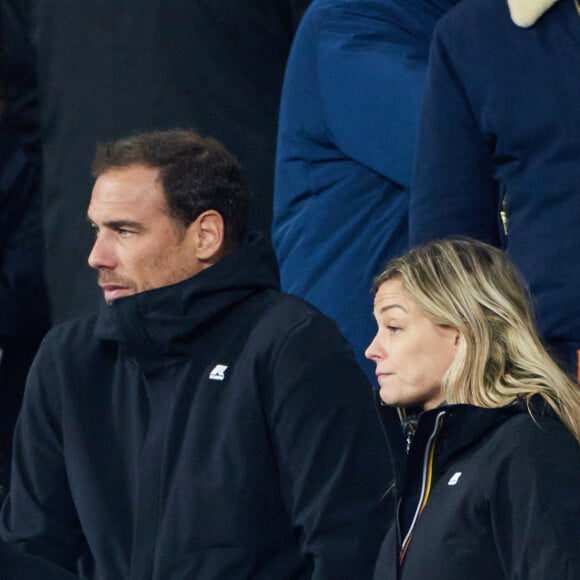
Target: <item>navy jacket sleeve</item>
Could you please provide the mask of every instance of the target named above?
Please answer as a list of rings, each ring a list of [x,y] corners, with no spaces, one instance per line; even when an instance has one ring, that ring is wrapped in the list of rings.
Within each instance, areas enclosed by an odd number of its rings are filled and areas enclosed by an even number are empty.
[[[270,389],[266,398],[267,411],[270,417],[273,443],[279,466],[284,501],[301,548],[313,571],[311,578],[318,580],[347,580],[372,578],[378,551],[392,517],[392,497],[386,493],[393,479],[389,450],[379,425],[371,389],[333,322],[314,314],[295,325],[274,355]]]
[[[495,245],[500,245],[498,213],[499,200],[497,186],[493,178],[493,136],[483,134],[468,93],[456,65],[457,58],[470,65],[469,46],[463,46],[467,40],[462,37],[457,41],[454,28],[445,25],[448,19],[443,18],[435,28],[428,68],[420,125],[416,159],[410,199],[410,243],[414,245],[453,235],[464,235],[474,237]]]
[[[494,495],[490,498],[492,525],[506,579],[514,580],[524,578],[535,580],[554,578],[573,580],[580,578],[580,451],[578,443],[558,421],[550,421],[541,425],[541,430],[534,425],[521,434],[514,452],[505,459],[498,472],[494,473]]]
[[[383,7],[370,3],[327,3],[317,16],[317,65],[321,106],[325,125],[332,142],[348,157],[402,186],[409,187],[419,114],[421,93],[427,57],[428,39],[415,36]]]
[[[31,368],[26,388],[22,411],[19,417],[15,433],[13,466],[10,492],[3,506],[0,521],[0,535],[2,540],[18,544],[25,552],[43,557],[72,572],[76,570],[76,562],[84,548],[84,537],[81,531],[69,486],[63,448],[58,385],[52,372],[54,365],[49,341],[45,340]]]

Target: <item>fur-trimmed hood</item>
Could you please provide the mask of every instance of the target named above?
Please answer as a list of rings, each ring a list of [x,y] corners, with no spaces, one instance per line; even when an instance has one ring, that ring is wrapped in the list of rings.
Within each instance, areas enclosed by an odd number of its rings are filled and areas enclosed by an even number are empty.
[[[525,28],[532,26],[549,8],[555,4],[558,0],[507,0],[512,20],[517,26]]]

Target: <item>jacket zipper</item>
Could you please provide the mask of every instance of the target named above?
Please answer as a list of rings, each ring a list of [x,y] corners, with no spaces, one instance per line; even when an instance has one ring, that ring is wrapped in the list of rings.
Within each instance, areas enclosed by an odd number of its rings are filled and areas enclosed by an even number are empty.
[[[504,193],[501,204],[500,213],[500,217],[503,228],[503,232],[506,240],[509,234],[509,225],[508,202],[508,198],[505,192]]]
[[[433,430],[428,440],[424,453],[422,475],[422,483],[421,492],[415,513],[409,529],[405,537],[402,542],[400,552],[400,564],[402,564],[411,541],[414,529],[419,517],[427,503],[431,491],[433,468],[435,445],[437,436],[440,431],[446,411],[441,411],[436,418]],[[398,534],[400,538],[400,500],[397,510],[397,520]]]

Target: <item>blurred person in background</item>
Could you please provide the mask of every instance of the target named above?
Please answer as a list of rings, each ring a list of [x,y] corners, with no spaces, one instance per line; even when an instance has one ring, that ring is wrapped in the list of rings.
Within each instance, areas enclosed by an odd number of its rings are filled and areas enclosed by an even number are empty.
[[[308,9],[297,32],[287,66],[281,101],[277,149],[272,237],[280,267],[282,288],[306,299],[335,320],[353,347],[357,360],[371,380],[374,376],[372,367],[363,355],[373,333],[371,282],[388,260],[408,248],[408,202],[422,92],[432,30],[436,21],[459,0],[315,0]]]
[[[40,177],[37,160],[39,152],[34,143],[21,142],[17,136],[27,118],[16,114],[6,101],[12,88],[8,72],[4,66],[4,52],[0,56],[0,296],[0,501],[8,489],[10,474],[12,435],[22,399],[27,372],[41,340],[49,325],[48,304],[43,273],[43,242],[41,220]]]
[[[506,249],[531,289],[539,332],[552,354],[574,379],[580,382],[580,108],[578,101],[580,82],[580,0],[463,0],[439,22],[434,32],[419,135],[415,174],[410,197],[410,242],[414,245],[454,235],[466,235]]]

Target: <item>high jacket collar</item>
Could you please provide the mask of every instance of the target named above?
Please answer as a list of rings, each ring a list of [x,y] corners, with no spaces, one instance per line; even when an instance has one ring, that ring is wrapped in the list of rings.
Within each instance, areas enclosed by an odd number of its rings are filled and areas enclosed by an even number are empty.
[[[486,408],[465,404],[442,405],[434,409],[421,413],[412,447],[416,447],[415,452],[419,451],[422,458],[421,445],[415,446],[417,435],[421,434],[422,439],[426,440],[432,431],[438,415],[444,412],[444,437],[439,440],[438,460],[440,465],[444,465],[450,458],[454,457],[460,452],[486,437],[499,425],[514,415],[531,413],[533,417],[545,416],[557,419],[557,415],[540,395],[534,395],[528,403],[523,399],[518,398],[512,403],[505,406],[494,408]]]
[[[279,289],[278,267],[271,247],[262,234],[252,233],[239,249],[225,257],[216,264],[192,277],[176,284],[151,290],[116,300],[102,308],[97,322],[96,333],[99,338],[124,344],[136,358],[143,361],[158,360],[164,357],[188,355],[191,344],[204,333],[208,326],[225,312],[258,292],[267,288]]]
[[[511,17],[514,23],[518,26],[524,28],[530,27],[551,7],[559,0],[507,0],[508,5]]]

